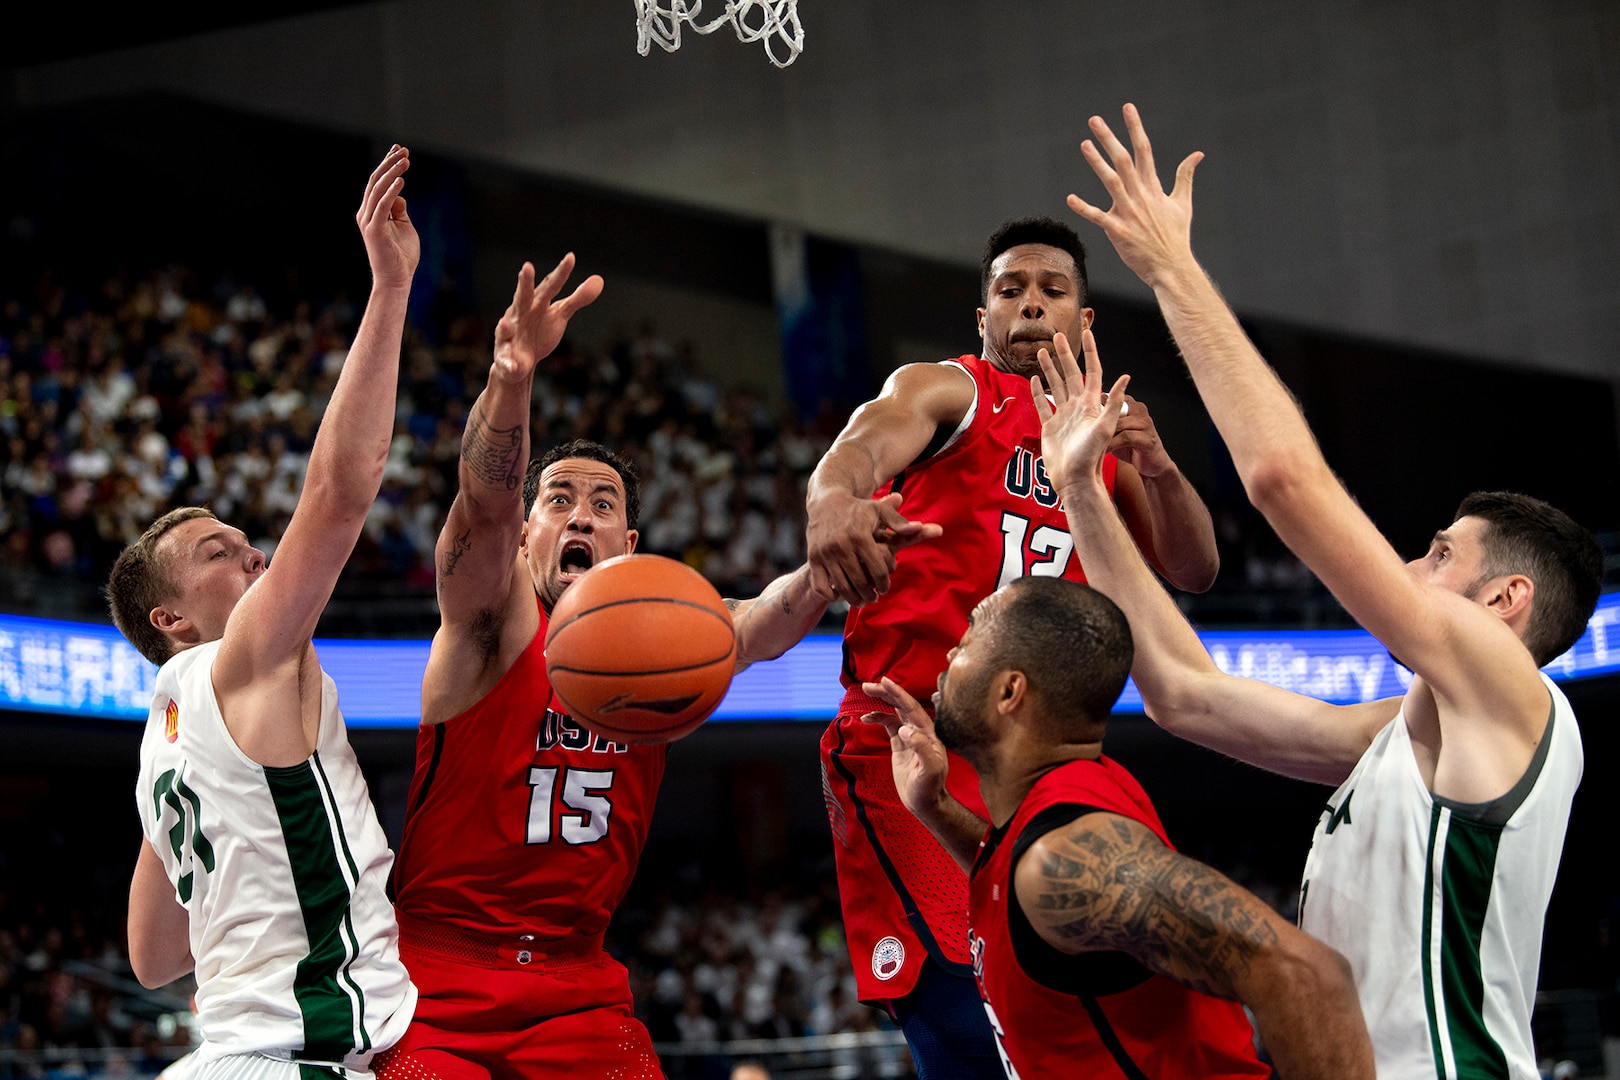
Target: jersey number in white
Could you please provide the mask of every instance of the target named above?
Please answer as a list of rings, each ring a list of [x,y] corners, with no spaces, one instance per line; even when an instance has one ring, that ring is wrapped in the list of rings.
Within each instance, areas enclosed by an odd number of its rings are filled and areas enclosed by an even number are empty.
[[[1001,522],[1003,537],[1003,559],[997,589],[1024,575],[1062,577],[1074,547],[1073,538],[1068,532],[1050,525],[1041,525],[1031,533],[1029,519],[1009,511],[1003,511]],[[1026,566],[1026,550],[1035,556]]]
[[[575,845],[593,844],[607,835],[612,805],[606,794],[611,788],[616,771],[552,767],[530,767],[527,784],[531,787],[525,843],[532,845],[550,843],[553,836],[553,809],[556,802],[559,773],[562,779],[561,800],[563,806],[578,813],[561,812],[558,816],[558,834],[565,843]]]

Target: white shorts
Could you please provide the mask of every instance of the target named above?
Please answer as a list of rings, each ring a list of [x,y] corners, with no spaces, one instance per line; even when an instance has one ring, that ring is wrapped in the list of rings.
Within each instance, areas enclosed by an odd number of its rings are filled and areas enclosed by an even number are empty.
[[[259,1053],[212,1053],[205,1047],[170,1064],[159,1076],[158,1080],[372,1080],[373,1072],[338,1065],[302,1063]]]

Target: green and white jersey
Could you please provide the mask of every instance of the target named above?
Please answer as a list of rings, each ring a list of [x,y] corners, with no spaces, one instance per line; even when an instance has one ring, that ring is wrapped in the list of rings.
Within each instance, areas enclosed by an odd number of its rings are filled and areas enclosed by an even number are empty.
[[[211,669],[220,641],[184,650],[161,667],[143,741],[137,795],[145,837],[160,856],[177,898],[190,915],[190,948],[196,963],[196,1002],[203,1057],[256,1052],[292,1060],[367,1068],[372,1053],[390,1047],[403,1033],[413,1013],[417,994],[399,958],[396,922],[384,886],[393,860],[347,737],[333,681],[323,671],[321,714],[316,752],[299,765],[276,769],[255,764],[241,751],[226,729],[212,688]]]
[[[1375,1051],[1379,1080],[1450,1080],[1479,1077],[1539,1078],[1530,1027],[1547,905],[1556,877],[1571,805],[1583,768],[1582,745],[1571,705],[1550,679],[1542,676],[1551,696],[1550,720],[1529,768],[1510,793],[1488,803],[1467,806],[1431,794],[1416,764],[1403,710],[1379,733],[1323,813],[1307,860],[1301,896],[1301,927],[1348,958]]]

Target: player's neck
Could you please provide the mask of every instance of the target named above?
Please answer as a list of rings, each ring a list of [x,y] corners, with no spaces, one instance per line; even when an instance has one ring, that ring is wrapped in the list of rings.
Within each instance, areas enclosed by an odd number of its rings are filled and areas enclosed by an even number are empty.
[[[980,770],[981,792],[993,825],[1003,827],[1014,815],[1035,784],[1050,771],[1077,760],[1095,760],[1101,757],[1102,743],[1097,742],[1048,744],[1031,753],[1015,753]]]

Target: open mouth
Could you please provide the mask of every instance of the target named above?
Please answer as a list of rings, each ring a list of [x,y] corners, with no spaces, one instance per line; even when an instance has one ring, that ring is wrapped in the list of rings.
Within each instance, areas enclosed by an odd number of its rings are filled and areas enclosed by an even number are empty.
[[[591,568],[594,562],[594,554],[590,547],[582,541],[574,540],[564,545],[559,557],[559,575],[563,581],[572,581]]]

